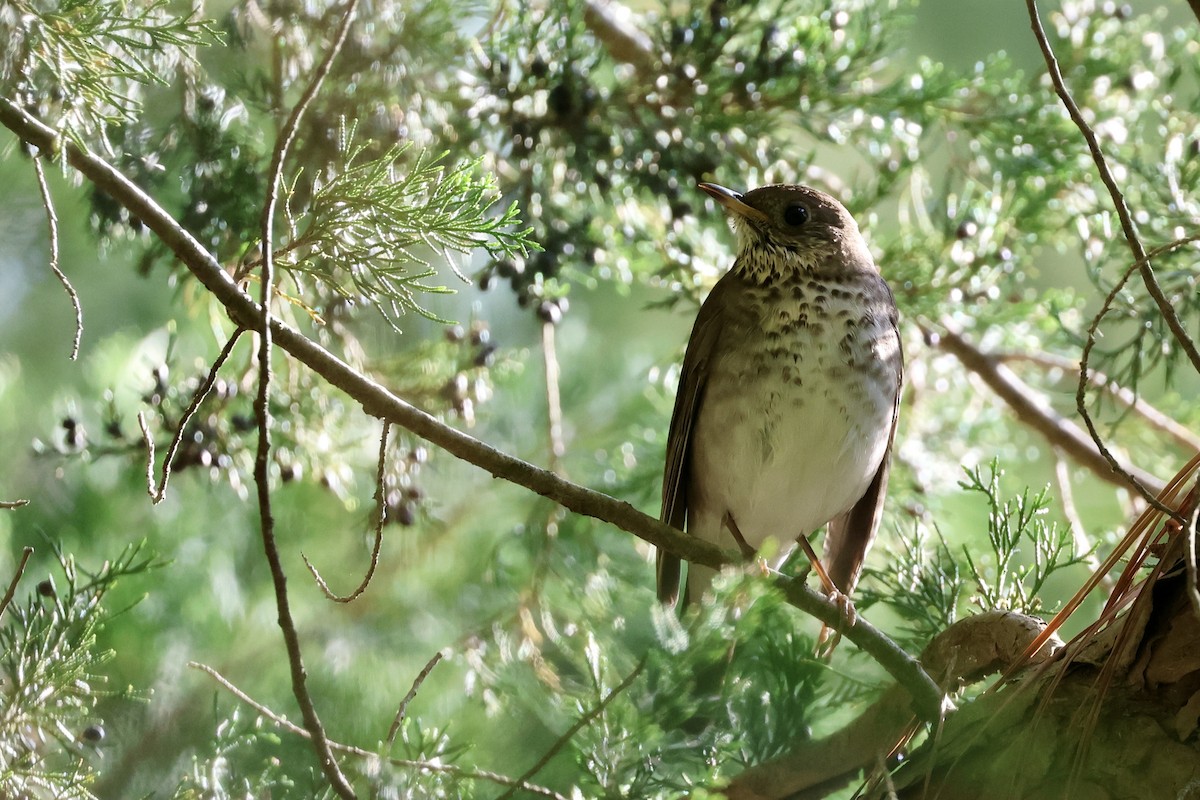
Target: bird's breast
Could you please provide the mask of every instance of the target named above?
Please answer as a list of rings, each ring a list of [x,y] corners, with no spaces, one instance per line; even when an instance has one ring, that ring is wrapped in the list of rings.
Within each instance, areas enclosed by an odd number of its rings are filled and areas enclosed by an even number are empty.
[[[732,315],[711,360],[695,428],[691,472],[693,516],[718,517],[730,511],[752,547],[773,536],[785,542],[810,533],[847,510],[862,496],[885,456],[900,378],[900,350],[889,298],[856,288],[837,285],[748,291],[744,313]]]

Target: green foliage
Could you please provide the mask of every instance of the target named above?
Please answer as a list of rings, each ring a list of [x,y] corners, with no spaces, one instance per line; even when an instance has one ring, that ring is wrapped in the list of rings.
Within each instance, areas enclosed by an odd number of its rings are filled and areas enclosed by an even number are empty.
[[[70,556],[58,554],[63,587],[59,588],[53,578],[43,579],[26,601],[14,603],[5,608],[7,617],[0,629],[0,674],[4,680],[0,698],[0,793],[13,797],[42,798],[88,798],[100,763],[96,750],[106,735],[95,715],[98,701],[113,692],[105,688],[107,664],[115,654],[98,646],[97,636],[112,617],[101,604],[116,581],[164,566],[160,561],[143,553],[141,545],[133,545],[92,574],[81,570]]]
[[[171,12],[169,0],[140,0],[131,3],[106,0],[74,0],[53,4],[13,0],[0,16],[0,34],[7,43],[0,65],[0,85],[6,95],[35,98],[39,114],[63,134],[82,144],[94,140],[106,142],[108,128],[136,120],[142,108],[141,85],[169,83],[163,76],[181,68],[196,47],[219,42],[211,22],[198,17],[195,11],[180,17]]]
[[[496,200],[494,178],[475,178],[479,160],[448,169],[444,163],[446,154],[433,158],[423,153],[407,158],[407,145],[394,145],[378,158],[367,159],[368,145],[354,143],[354,130],[343,127],[339,137],[339,158],[328,181],[318,182],[303,218],[289,215],[290,240],[280,249],[280,266],[297,276],[307,276],[341,299],[372,305],[397,330],[399,316],[408,310],[439,319],[420,304],[419,294],[448,292],[447,288],[420,283],[437,273],[417,251],[417,247],[441,252],[452,266],[451,251],[466,254],[480,248],[495,256],[522,256],[535,247],[528,228],[521,229],[515,202],[498,218],[487,215]]]
[[[888,568],[871,568],[860,606],[864,609],[881,602],[897,612],[906,625],[903,641],[916,650],[967,612],[968,602],[980,611],[1005,610],[1032,615],[1040,614],[1046,606],[1044,595],[1047,581],[1054,574],[1083,563],[1090,553],[1079,553],[1070,529],[1049,519],[1051,498],[1047,487],[1031,495],[1028,486],[1008,497],[1001,488],[1002,471],[995,459],[985,468],[966,469],[966,480],[959,483],[963,489],[981,496],[987,507],[987,539],[991,552],[985,554],[973,546],[952,547],[941,530],[917,524],[901,538],[898,547],[888,547],[884,561]]]
[[[979,468],[967,471],[967,480],[961,484],[963,488],[983,495],[988,505],[987,534],[994,562],[985,568],[964,549],[964,556],[976,583],[978,594],[975,600],[982,610],[1009,610],[1029,614],[1036,614],[1042,607],[1040,594],[1047,579],[1057,571],[1082,562],[1087,553],[1078,553],[1070,530],[1047,520],[1050,497],[1046,487],[1031,497],[1027,487],[1019,495],[1005,499],[1000,496],[999,480],[1002,473],[994,460],[985,479]],[[1022,545],[1028,548],[1026,564],[1018,564],[1015,559],[1023,550]]]

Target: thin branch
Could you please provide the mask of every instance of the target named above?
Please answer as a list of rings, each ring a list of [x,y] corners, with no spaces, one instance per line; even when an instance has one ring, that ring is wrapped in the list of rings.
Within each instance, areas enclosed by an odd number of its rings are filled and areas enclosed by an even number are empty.
[[[1153,298],[1169,328],[1196,371],[1200,374],[1200,353],[1180,320],[1170,299],[1165,296],[1154,274],[1152,266],[1138,235],[1137,229],[1123,195],[1110,169],[1094,132],[1086,121],[1067,88],[1061,71],[1040,19],[1035,0],[1025,0],[1032,29],[1047,66],[1048,72],[1056,92],[1074,123],[1084,137],[1100,178],[1107,188],[1122,226],[1124,234],[1149,295]]]
[[[995,357],[978,349],[945,321],[944,328],[937,336],[937,346],[953,355],[969,370],[980,378],[1016,415],[1021,422],[1039,433],[1052,445],[1058,448],[1102,479],[1115,485],[1139,491],[1138,486],[1152,487],[1155,492],[1161,491],[1162,483],[1157,477],[1133,466],[1116,462],[1115,466],[1102,455],[1094,441],[1076,426],[1052,410],[1042,397]]]
[[[1069,468],[1066,460],[1058,448],[1054,448],[1054,474],[1060,506],[1070,528],[1076,552],[1080,554],[1086,566],[1093,572],[1100,568],[1100,560],[1095,551],[1095,546],[1088,535],[1075,503]],[[1112,579],[1105,577],[1105,585],[1111,589]]]
[[[154,475],[155,449],[154,441],[144,414],[139,411],[137,418],[147,450],[147,490],[154,504],[161,503],[165,496],[169,480],[173,460],[185,434],[187,424],[211,391],[220,369],[227,360],[245,328],[237,327],[211,366],[204,380],[194,393],[191,401],[178,423],[162,465],[160,481],[156,487]]]
[[[619,685],[615,687],[591,710],[580,718],[561,736],[552,745],[518,780],[524,782],[531,778],[544,768],[567,744],[579,731],[591,724],[621,692],[628,688],[644,669],[646,662],[644,658]],[[500,796],[496,800],[509,800],[515,793],[517,787],[511,787]]]
[[[555,474],[564,475],[560,461],[565,454],[560,386],[560,369],[557,357],[555,323],[547,321],[542,324],[542,348],[545,370],[547,401],[547,410],[548,432],[550,444],[550,468]]]
[[[0,509],[9,510],[20,508],[28,505],[30,501],[26,499],[19,499],[11,501],[0,501]]]
[[[307,687],[307,677],[298,635],[291,613],[284,572],[274,531],[274,521],[271,506],[269,465],[271,449],[269,400],[272,377],[272,321],[270,309],[274,291],[273,229],[275,212],[285,163],[305,112],[319,91],[345,41],[359,0],[349,0],[338,29],[323,60],[292,110],[279,135],[269,171],[261,223],[262,266],[259,317],[259,386],[254,405],[257,413],[258,437],[254,473],[260,512],[261,536],[275,591],[278,619],[287,650],[294,694],[315,749],[322,772],[337,794],[345,800],[353,800],[356,795],[337,763]]]
[[[407,707],[415,697],[420,687],[432,671],[443,658],[443,651],[437,651],[416,676],[410,689],[399,705],[397,712],[386,737],[385,741],[389,750],[392,746],[406,716]]]
[[[16,568],[6,592],[0,602],[0,618],[10,605],[12,601],[19,583],[25,571],[28,562],[34,551],[33,547],[25,546],[22,552],[22,556]]]
[[[63,287],[71,302],[75,317],[75,332],[70,357],[71,361],[77,359],[83,331],[82,309],[79,297],[70,281],[60,267],[59,260],[59,243],[58,220],[42,164],[41,153],[32,159],[44,207],[46,211],[49,230],[50,258],[49,265],[53,273]]]
[[[271,335],[278,346],[360,404],[365,413],[391,421],[454,456],[475,465],[494,476],[523,487],[580,514],[601,520],[692,562],[716,568],[741,561],[740,554],[729,552],[670,526],[620,500],[569,481],[501,451],[443,423],[391,393],[295,329],[272,318]],[[98,187],[140,219],[222,305],[235,323],[257,331],[262,321],[259,305],[241,290],[212,255],[161,206],[104,160],[64,141],[67,161]],[[929,723],[939,718],[941,693],[917,663],[897,659],[879,663],[913,694],[920,717]],[[0,123],[29,143],[48,146],[57,139],[54,131],[6,99],[0,97]],[[798,584],[787,595],[794,606],[802,596],[807,598],[802,609],[835,626],[845,621],[839,609],[813,590]],[[899,649],[896,644],[860,617],[855,625],[845,628],[844,637],[872,655],[885,648]]]
[[[588,0],[584,7],[583,21],[604,47],[608,54],[616,60],[634,65],[639,72],[647,73],[658,68],[658,60],[651,38],[629,21],[630,11],[623,4],[604,0]]]
[[[526,782],[520,782],[501,774],[483,770],[472,770],[449,764],[388,757],[387,761],[390,765],[450,775],[463,779],[489,782],[508,787],[512,787],[554,800],[569,800],[566,797],[548,788]],[[188,662],[189,667],[205,673],[236,698],[253,709],[262,716],[295,735],[311,740],[310,732],[257,701],[237,687],[212,667],[198,662]],[[335,750],[364,759],[373,760],[380,758],[379,754],[362,748],[330,741],[330,747]]]
[[[1116,458],[1105,445],[1093,418],[1087,408],[1086,392],[1088,380],[1090,355],[1097,341],[1099,326],[1111,307],[1117,295],[1139,266],[1139,261],[1130,265],[1105,298],[1099,310],[1088,327],[1086,340],[1082,350],[1076,394],[1076,406],[1086,425],[1089,433],[1102,455],[1116,471],[1119,468]],[[1136,486],[1137,491],[1152,507],[1178,519],[1178,515],[1160,502],[1156,492],[1152,495],[1148,489],[1143,486]],[[1142,260],[1146,262],[1157,254],[1180,245],[1187,240],[1180,240],[1157,248]]]
[[[1087,370],[1087,380],[1092,386],[1109,394],[1115,401],[1141,418],[1152,428],[1168,436],[1180,447],[1187,450],[1200,450],[1200,438],[1189,429],[1145,400],[1135,392],[1117,383],[1101,372],[1094,370]],[[1002,363],[1026,362],[1070,373],[1078,373],[1079,364],[1059,355],[1042,352],[1032,353],[1016,352],[995,353],[995,358]]]
[[[302,558],[318,586],[328,599],[340,603],[349,603],[358,598],[368,587],[377,569],[383,538],[383,529],[386,519],[386,501],[384,480],[386,468],[386,459],[387,445],[391,422],[384,421],[380,442],[376,481],[376,501],[377,515],[374,533],[374,540],[368,569],[359,586],[347,596],[339,596],[332,592],[318,571],[302,552]]]

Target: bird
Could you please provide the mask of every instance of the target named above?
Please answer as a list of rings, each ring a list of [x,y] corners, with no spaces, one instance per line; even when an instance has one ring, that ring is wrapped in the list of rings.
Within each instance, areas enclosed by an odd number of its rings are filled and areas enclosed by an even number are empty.
[[[721,277],[701,305],[685,350],[667,443],[662,492],[661,520],[698,538],[752,557],[772,539],[774,557],[763,566],[778,569],[797,542],[804,548],[826,592],[854,615],[850,599],[881,520],[903,379],[903,360],[895,300],[850,212],[830,194],[800,184],[774,184],[742,193],[711,183],[697,186],[724,208],[737,235],[738,249],[732,268]],[[656,556],[658,600],[684,607],[699,600],[717,575],[712,568],[692,563],[681,588],[681,558],[660,548]],[[823,558],[816,555],[807,538],[826,525]]]

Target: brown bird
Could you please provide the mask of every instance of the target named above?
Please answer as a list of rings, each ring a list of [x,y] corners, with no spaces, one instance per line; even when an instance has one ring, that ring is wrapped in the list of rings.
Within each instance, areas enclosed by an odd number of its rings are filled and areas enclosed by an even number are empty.
[[[704,182],[698,186],[728,210],[740,246],[732,269],[719,280],[701,307],[686,349],[667,445],[661,520],[724,548],[736,544],[749,557],[772,538],[778,543],[771,565],[777,569],[797,541],[804,546],[827,592],[848,603],[880,521],[897,418],[903,366],[894,300],[849,212],[830,195],[801,185],[772,185],[743,194]],[[675,603],[680,590],[680,558],[662,550],[658,554],[658,596],[663,602]],[[686,582],[685,599],[696,601],[713,581],[714,570],[691,564]],[[823,565],[806,539],[827,524]]]

